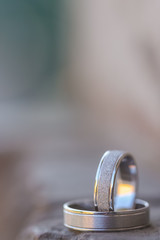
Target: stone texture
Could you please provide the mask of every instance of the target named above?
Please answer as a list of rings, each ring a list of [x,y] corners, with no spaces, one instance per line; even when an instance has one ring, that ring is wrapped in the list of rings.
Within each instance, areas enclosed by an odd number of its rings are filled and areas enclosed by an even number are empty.
[[[110,239],[108,240],[113,240],[118,238],[119,240],[132,239],[130,240],[144,239],[146,240],[153,239],[157,240],[160,239],[160,218],[159,199],[148,199],[151,204],[151,225],[148,227],[143,229],[121,232],[108,232],[110,233],[104,232],[82,232],[74,231],[70,230],[63,226],[63,215],[62,208],[63,202],[57,202],[50,205],[46,211],[40,214],[36,212],[32,215],[31,222],[30,226],[26,227],[19,236],[18,240],[67,240],[81,240],[85,239],[90,240],[94,240],[98,239],[103,240]],[[35,218],[36,215],[39,215],[39,219],[37,223],[32,224],[32,218],[36,219]]]

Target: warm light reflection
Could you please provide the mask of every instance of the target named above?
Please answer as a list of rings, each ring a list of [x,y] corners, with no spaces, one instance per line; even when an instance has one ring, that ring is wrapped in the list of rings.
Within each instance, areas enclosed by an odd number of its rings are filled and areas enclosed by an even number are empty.
[[[119,183],[117,189],[117,194],[120,195],[124,195],[131,194],[135,191],[135,187],[132,185],[125,183]]]

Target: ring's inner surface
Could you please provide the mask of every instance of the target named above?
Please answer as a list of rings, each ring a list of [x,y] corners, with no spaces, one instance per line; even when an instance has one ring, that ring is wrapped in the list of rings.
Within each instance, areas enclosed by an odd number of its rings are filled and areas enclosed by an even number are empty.
[[[90,211],[95,211],[94,203],[91,201],[90,202],[77,204],[75,203],[76,204],[72,204],[68,207],[75,209],[75,210]],[[140,203],[136,203],[135,205],[135,209],[139,209],[144,207],[144,205]],[[125,208],[124,210],[126,210]]]
[[[135,207],[136,186],[137,176],[137,169],[134,161],[131,157],[127,156],[129,157],[124,158],[121,162],[116,176],[114,190],[114,211],[117,211],[127,209],[131,209]]]

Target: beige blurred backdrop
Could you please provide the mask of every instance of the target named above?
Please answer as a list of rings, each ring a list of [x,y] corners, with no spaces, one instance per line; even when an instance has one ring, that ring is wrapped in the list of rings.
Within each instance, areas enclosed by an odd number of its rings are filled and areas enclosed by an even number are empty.
[[[120,149],[129,151],[135,156],[139,169],[139,195],[145,198],[151,199],[160,197],[159,185],[160,157],[160,33],[159,22],[160,2],[156,0],[151,1],[147,0],[121,1],[113,0],[49,1],[17,1],[13,2],[0,0],[0,4],[2,9],[1,20],[0,60],[1,64],[0,75],[0,172],[0,202],[0,235],[3,240],[15,239],[16,236],[32,218],[36,221],[37,215],[33,217],[34,212],[43,214],[46,205],[55,201],[92,196],[95,174],[98,163],[103,153],[109,149]]]

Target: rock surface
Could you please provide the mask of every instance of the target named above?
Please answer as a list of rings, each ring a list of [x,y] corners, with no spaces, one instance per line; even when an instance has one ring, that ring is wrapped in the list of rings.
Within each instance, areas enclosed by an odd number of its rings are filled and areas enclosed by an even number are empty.
[[[63,226],[63,213],[62,208],[63,202],[59,202],[52,204],[43,212],[43,211],[39,215],[39,211],[34,213],[32,217],[31,216],[31,222],[30,226],[25,228],[22,232],[18,238],[18,240],[75,240],[94,240],[98,239],[103,240],[110,239],[108,240],[113,240],[118,238],[120,240],[131,239],[135,240],[139,239],[143,239],[147,240],[152,239],[160,239],[160,210],[158,206],[159,199],[154,200],[148,199],[151,204],[151,225],[148,227],[143,229],[121,232],[84,232],[72,231]],[[33,225],[32,220],[37,218],[35,217],[38,216],[39,220]]]

